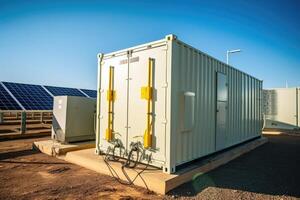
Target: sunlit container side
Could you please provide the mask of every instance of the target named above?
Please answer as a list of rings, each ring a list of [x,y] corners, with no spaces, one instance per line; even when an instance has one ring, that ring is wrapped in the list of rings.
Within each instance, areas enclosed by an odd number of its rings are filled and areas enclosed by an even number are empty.
[[[176,39],[172,44],[172,63],[171,100],[172,104],[171,109],[171,141],[172,161],[171,166],[174,167],[198,158],[215,152],[253,138],[260,136],[262,124],[261,105],[261,96],[262,82],[257,79],[227,65]],[[226,81],[225,85],[227,94],[223,102],[225,102],[225,111],[219,118],[218,115],[221,111],[222,105],[222,101],[218,100],[217,88],[218,82],[217,80],[218,74],[225,75]],[[217,118],[221,121],[225,121],[225,126],[223,130],[222,124],[218,124]],[[189,101],[190,105],[183,101],[182,99]],[[187,96],[184,94],[192,94]],[[217,107],[220,103],[220,108]],[[188,111],[193,110],[193,113]]]
[[[99,54],[97,114],[97,120],[96,131],[97,135],[96,144],[96,153],[105,152],[113,143],[107,140],[106,135],[109,126],[110,116],[113,116],[113,122],[114,136],[119,139],[124,147],[125,154],[130,150],[130,143],[138,141],[142,143],[146,126],[147,110],[147,103],[141,96],[141,88],[147,86],[148,74],[148,66],[149,58],[154,60],[152,75],[153,89],[152,110],[151,114],[152,148],[144,151],[152,154],[152,159],[150,164],[161,168],[167,173],[173,173],[186,163],[253,138],[261,136],[262,120],[262,81],[223,63],[212,57],[182,42],[173,35],[167,35],[164,39],[130,48],[107,54]],[[107,98],[107,93],[115,94],[114,98]],[[109,90],[115,91],[110,93]]]

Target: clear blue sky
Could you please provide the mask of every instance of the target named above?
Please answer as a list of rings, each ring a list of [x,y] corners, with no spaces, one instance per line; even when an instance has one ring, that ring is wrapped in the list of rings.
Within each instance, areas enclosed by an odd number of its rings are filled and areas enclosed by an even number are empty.
[[[227,49],[240,48],[244,52],[231,56],[231,64],[240,69],[263,80],[265,87],[283,87],[287,79],[289,86],[300,86],[300,0],[278,0],[260,1],[230,0],[218,1],[214,0],[204,1],[128,1],[124,0],[116,1],[63,1],[24,0],[20,1],[8,0],[0,0],[0,81],[6,81],[96,89],[97,69],[97,63],[96,54],[100,52],[109,52],[163,38],[166,34],[174,33],[182,40],[203,51],[225,62],[225,53]]]

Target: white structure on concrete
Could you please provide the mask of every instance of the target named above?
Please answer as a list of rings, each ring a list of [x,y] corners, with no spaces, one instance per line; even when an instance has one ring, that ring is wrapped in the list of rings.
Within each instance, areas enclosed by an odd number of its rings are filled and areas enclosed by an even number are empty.
[[[261,102],[262,81],[236,69],[208,55],[177,39],[175,35],[167,35],[164,39],[106,54],[98,54],[98,88],[97,111],[96,142],[96,153],[107,152],[113,149],[114,154],[126,157],[130,151],[138,146],[142,153],[142,162],[146,162],[151,154],[151,165],[160,167],[167,173],[172,173],[191,161],[254,138],[261,136],[262,121]]]
[[[274,89],[268,89],[263,91],[263,111],[265,118],[264,128],[285,129],[296,129],[300,127],[300,88],[278,88]]]
[[[96,105],[96,101],[97,100],[85,97],[67,96],[55,96],[54,98],[52,128],[52,138],[60,142],[65,143],[82,141],[95,139],[95,121]]]

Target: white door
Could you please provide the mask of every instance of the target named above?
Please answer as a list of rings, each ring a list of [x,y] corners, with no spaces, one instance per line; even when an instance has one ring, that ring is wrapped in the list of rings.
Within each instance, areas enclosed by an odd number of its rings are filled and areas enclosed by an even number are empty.
[[[225,148],[226,146],[226,126],[227,110],[228,92],[227,81],[227,77],[224,73],[217,72],[217,88],[216,117],[216,150],[220,150]]]
[[[115,137],[121,140],[124,146],[126,146],[127,132],[127,92],[128,72],[127,55],[123,55],[125,56],[120,56],[113,58],[108,59],[103,61],[101,71],[101,98],[100,133],[100,139],[103,149],[107,149],[109,143],[105,141],[105,134],[108,127],[108,115],[109,115],[107,95],[107,91],[109,87],[109,73],[110,67],[113,67],[114,74],[113,77],[113,89],[115,92],[115,99],[113,102],[113,129]]]
[[[129,75],[130,79],[129,83],[128,122],[129,129],[128,136],[128,143],[139,141],[143,143],[143,139],[144,133],[147,127],[147,100],[141,98],[141,88],[148,85],[148,66],[149,58],[154,59],[151,77],[152,75],[152,83],[153,91],[151,107],[151,129],[152,137],[153,159],[162,160],[164,159],[165,147],[165,136],[166,138],[165,130],[166,110],[166,81],[167,75],[166,64],[166,46],[162,46],[160,47],[152,48],[144,51],[134,52],[131,57],[132,61],[129,65]]]

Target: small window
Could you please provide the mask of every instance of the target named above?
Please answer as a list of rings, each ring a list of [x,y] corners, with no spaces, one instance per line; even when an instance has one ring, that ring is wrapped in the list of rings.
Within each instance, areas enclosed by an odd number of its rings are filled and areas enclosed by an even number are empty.
[[[227,101],[228,96],[227,85],[227,76],[225,74],[218,72],[217,73],[217,101]]]
[[[182,116],[180,117],[181,121],[181,131],[184,132],[188,132],[192,130],[194,126],[195,108],[195,93],[191,92],[183,92],[181,96],[181,112],[178,114]]]

